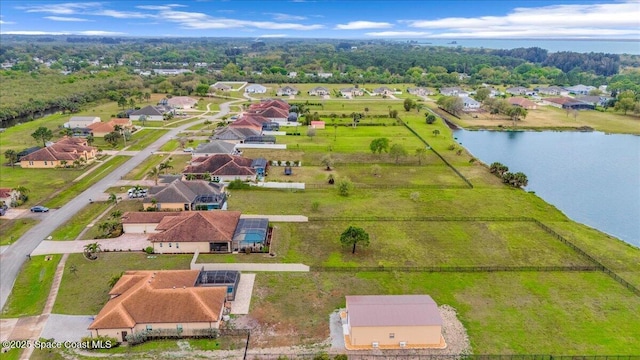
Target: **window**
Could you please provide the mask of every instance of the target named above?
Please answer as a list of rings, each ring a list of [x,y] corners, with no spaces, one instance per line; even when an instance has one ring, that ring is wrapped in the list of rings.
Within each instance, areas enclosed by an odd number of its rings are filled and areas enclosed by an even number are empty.
[[[389,337],[390,339],[394,339],[395,337],[395,333],[389,333]]]
[[[170,243],[167,244],[169,245],[167,246],[172,247],[172,244]]]
[[[183,331],[183,327],[182,324],[177,324],[177,330],[178,332],[182,332]]]
[[[179,248],[179,243],[176,243],[176,248]]]
[[[34,162],[33,161],[29,161],[29,165],[34,165]]]
[[[151,331],[152,329],[152,325],[146,325],[146,330]]]
[[[162,241],[160,244],[159,242],[159,247],[162,247],[163,245]]]
[[[44,165],[47,165],[47,161],[44,161]]]

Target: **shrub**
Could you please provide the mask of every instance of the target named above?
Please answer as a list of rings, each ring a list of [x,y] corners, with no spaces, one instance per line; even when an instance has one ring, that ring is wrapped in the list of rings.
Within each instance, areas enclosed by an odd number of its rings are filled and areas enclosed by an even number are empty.
[[[154,251],[153,247],[149,246],[145,248],[144,251],[148,254],[153,254],[154,252]]]
[[[353,183],[347,178],[341,179],[343,180],[338,181],[338,191],[339,195],[347,197],[353,191],[354,187]]]
[[[311,206],[311,210],[314,212],[317,212],[319,209],[320,203],[318,201],[314,201]]]
[[[247,183],[239,179],[237,179],[232,181],[231,181],[228,186],[228,189],[249,189],[250,187],[251,186]]]
[[[348,356],[345,354],[338,354],[334,356],[334,360],[348,360]]]

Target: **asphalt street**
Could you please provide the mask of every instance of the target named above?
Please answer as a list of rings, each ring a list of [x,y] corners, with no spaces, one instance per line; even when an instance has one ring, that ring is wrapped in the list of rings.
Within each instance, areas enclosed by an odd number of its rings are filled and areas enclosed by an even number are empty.
[[[25,233],[21,238],[0,254],[0,309],[3,308],[13,287],[16,278],[23,263],[28,260],[27,256],[54,230],[66,222],[89,203],[89,199],[98,197],[134,168],[141,163],[152,153],[158,150],[161,146],[174,137],[181,131],[192,126],[198,122],[192,122],[172,129],[148,147],[145,151],[141,151],[135,155],[128,161],[117,168],[112,169],[110,173],[102,179],[91,186],[85,191],[63,206],[55,211],[51,211],[42,215],[42,221]],[[212,118],[221,118],[229,113],[229,105],[244,100],[234,100],[220,105],[220,111]]]

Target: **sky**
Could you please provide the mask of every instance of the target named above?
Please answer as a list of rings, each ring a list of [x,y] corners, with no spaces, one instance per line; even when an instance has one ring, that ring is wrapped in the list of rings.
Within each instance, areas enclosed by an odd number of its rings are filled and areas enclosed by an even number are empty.
[[[640,0],[595,0],[480,1],[446,0],[435,1],[317,0],[244,1],[240,0],[144,1],[121,0],[85,2],[56,1],[2,0],[0,4],[0,34],[52,35],[63,34],[110,36],[288,38],[389,39],[623,39],[640,40]]]

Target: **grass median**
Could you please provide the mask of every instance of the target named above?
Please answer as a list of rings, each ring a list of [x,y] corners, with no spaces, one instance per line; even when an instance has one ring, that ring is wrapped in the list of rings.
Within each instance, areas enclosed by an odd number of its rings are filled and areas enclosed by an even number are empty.
[[[0,245],[9,245],[17,240],[25,233],[39,222],[37,219],[27,218],[23,217],[16,219],[0,219]]]

